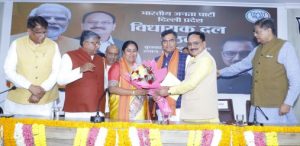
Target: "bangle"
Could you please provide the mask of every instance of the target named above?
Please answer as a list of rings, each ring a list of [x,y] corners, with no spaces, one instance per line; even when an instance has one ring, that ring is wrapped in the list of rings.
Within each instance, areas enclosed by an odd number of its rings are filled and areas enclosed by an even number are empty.
[[[135,95],[135,90],[132,90],[132,95]]]

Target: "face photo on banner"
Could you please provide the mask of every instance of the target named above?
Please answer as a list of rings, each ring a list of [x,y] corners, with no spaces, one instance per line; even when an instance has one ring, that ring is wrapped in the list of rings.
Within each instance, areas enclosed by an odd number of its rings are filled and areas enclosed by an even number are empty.
[[[44,18],[48,23],[49,27],[48,25],[47,37],[51,39],[57,43],[59,47],[61,54],[63,54],[67,52],[68,51],[77,49],[79,46],[79,41],[77,40],[63,35],[64,33],[68,28],[72,15],[70,9],[65,6],[60,4],[50,3],[45,3],[31,9],[29,14],[27,15],[30,16],[40,16]],[[13,34],[11,37],[11,42],[16,39],[26,35],[26,33],[22,32],[24,33]]]
[[[261,7],[257,8],[251,7],[240,7],[218,6],[184,5],[135,4],[84,3],[58,3],[71,10],[72,18],[69,22],[68,27],[63,34],[71,38],[77,38],[82,30],[90,30],[95,32],[101,36],[101,47],[107,42],[107,46],[114,43],[120,50],[123,43],[121,40],[135,40],[139,45],[139,55],[142,60],[150,60],[162,53],[162,47],[160,37],[160,33],[171,28],[178,34],[177,41],[177,48],[184,48],[187,44],[186,36],[189,32],[198,31],[205,33],[207,40],[207,49],[215,59],[218,68],[223,68],[245,57],[247,53],[250,49],[239,52],[227,50],[223,50],[224,43],[229,39],[237,36],[243,38],[253,38],[253,23],[261,17],[272,17],[277,22],[277,8],[267,8]],[[14,2],[13,13],[12,34],[17,34],[25,31],[20,26],[29,14],[31,10],[44,3],[32,3]],[[238,91],[238,93],[249,93],[249,91]],[[22,10],[28,15],[18,12]],[[101,50],[105,54],[105,47]],[[234,45],[230,42],[225,45]],[[231,91],[228,93],[236,93]],[[229,15],[233,17],[228,18]],[[244,82],[244,80],[239,82]]]
[[[232,38],[225,41],[222,47],[221,55],[223,62],[227,67],[239,62],[243,59],[248,56],[248,55],[254,48],[254,44],[252,40],[247,38],[239,37],[234,37],[236,38]],[[221,93],[233,93],[246,94],[250,94],[251,90],[251,86],[252,80],[251,71],[249,70],[250,71],[246,72],[230,77],[219,77],[217,81],[218,88],[218,92]]]

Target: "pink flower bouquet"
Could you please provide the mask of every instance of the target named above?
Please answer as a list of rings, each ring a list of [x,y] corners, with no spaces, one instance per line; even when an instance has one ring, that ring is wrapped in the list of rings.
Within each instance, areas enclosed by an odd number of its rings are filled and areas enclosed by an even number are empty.
[[[149,89],[149,94],[153,96],[155,95],[154,89],[156,89],[160,87],[160,84],[164,79],[167,74],[167,70],[166,68],[158,69],[155,61],[153,60],[151,61],[146,61],[141,65],[137,66],[137,68],[132,71],[131,74],[128,75],[128,79],[126,76],[126,79],[133,85],[139,89]],[[169,105],[166,99],[162,97],[158,96],[157,99],[156,103],[158,104],[159,108],[164,116],[168,116],[171,114],[171,110]]]

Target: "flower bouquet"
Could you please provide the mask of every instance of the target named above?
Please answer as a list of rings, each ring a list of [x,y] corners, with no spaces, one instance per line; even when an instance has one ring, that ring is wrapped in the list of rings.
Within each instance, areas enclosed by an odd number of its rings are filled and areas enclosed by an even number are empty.
[[[143,64],[138,66],[128,75],[127,80],[133,85],[139,89],[149,89],[149,90],[148,94],[154,97],[155,93],[154,89],[156,89],[160,87],[160,84],[163,80],[167,74],[167,70],[166,68],[158,69],[155,61],[153,61],[155,60],[149,61],[143,62]],[[165,117],[170,115],[171,114],[171,110],[169,105],[166,99],[162,97],[158,96],[156,102],[161,112]]]

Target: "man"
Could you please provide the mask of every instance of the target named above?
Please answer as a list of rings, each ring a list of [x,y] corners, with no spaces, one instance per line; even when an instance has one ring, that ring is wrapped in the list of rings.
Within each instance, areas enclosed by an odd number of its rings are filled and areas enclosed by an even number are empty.
[[[216,73],[216,64],[214,59],[206,49],[206,45],[204,33],[198,32],[190,32],[187,37],[188,41],[188,46],[189,52],[192,57],[186,68],[186,75],[184,79],[181,84],[175,86],[163,88],[159,92],[161,96],[175,95],[182,94],[182,98],[180,118],[185,121],[200,122],[219,122],[218,115],[217,96]]]
[[[181,52],[185,54],[189,54],[187,45],[186,47],[183,47],[181,51]]]
[[[102,11],[93,11],[88,13],[87,13],[83,16],[82,21],[82,26],[81,24],[82,30],[89,30],[94,32],[98,34],[101,38],[101,45],[98,51],[99,52],[104,53],[106,52],[106,48],[111,44],[113,44],[117,46],[117,48],[121,49],[124,42],[112,37],[112,32],[115,30],[116,26],[116,17],[112,14],[108,12]],[[141,58],[139,54],[136,61],[139,65],[141,62]],[[122,51],[118,51],[120,52],[119,57],[123,56],[121,55]]]
[[[65,85],[65,98],[64,109],[66,118],[88,118],[96,113],[100,107],[101,116],[104,116],[105,102],[104,77],[104,59],[98,55],[95,54],[100,45],[100,37],[95,33],[91,31],[83,31],[81,36],[80,43],[82,47],[76,50],[70,51],[63,55],[60,70],[57,81],[59,85]]]
[[[253,43],[249,40],[242,38],[234,38],[226,41],[223,46],[222,51],[222,58],[225,65],[228,66],[240,61],[248,55],[253,49],[254,48]],[[251,92],[251,86],[252,76],[246,71],[247,72],[242,72],[233,76],[223,76],[219,77],[217,81],[218,81],[217,86],[218,84],[218,92],[220,93],[224,93],[245,94],[250,94]]]
[[[165,66],[168,70],[168,72],[170,72],[181,81],[184,80],[185,74],[185,69],[187,62],[188,64],[187,54],[181,53],[177,47],[177,42],[176,44],[177,38],[177,33],[172,30],[166,30],[161,33],[161,36],[162,42],[161,42],[163,50],[161,56],[155,58],[156,61],[159,68],[164,68]],[[175,121],[179,121],[180,110],[181,104],[181,96],[178,97],[177,101],[176,101],[170,97],[166,97],[171,108],[172,112],[172,116],[170,120]],[[161,113],[158,108],[157,108],[156,112],[158,117],[158,120],[161,120]]]
[[[254,26],[254,35],[260,45],[255,48],[248,56],[241,61],[219,71],[220,75],[232,75],[242,71],[253,67],[252,75],[253,75],[252,85],[251,104],[249,119],[249,121],[254,121],[254,117],[259,123],[276,124],[296,124],[297,120],[295,116],[292,108],[296,100],[300,90],[300,66],[293,46],[289,43],[276,37],[276,32],[274,23],[272,19],[264,18],[257,21]]]
[[[8,80],[14,84],[18,89],[9,91],[7,100],[5,101],[4,112],[8,114],[36,115],[41,116],[51,116],[53,101],[58,98],[58,89],[56,85],[56,79],[58,74],[60,61],[61,60],[59,50],[57,44],[50,39],[46,38],[48,25],[47,21],[42,17],[38,16],[28,17],[27,24],[27,29],[28,35],[13,41],[8,52],[4,65],[4,70]]]
[[[58,44],[61,54],[63,54],[69,51],[79,47],[79,41],[76,39],[70,38],[62,35],[67,29],[69,24],[71,20],[71,11],[63,5],[51,3],[44,3],[46,4],[42,4],[36,8],[35,8],[30,12],[29,16],[42,16],[47,21],[49,25],[47,35],[47,37],[53,40]],[[15,40],[15,39],[20,37],[26,35],[26,33],[22,33],[20,34],[16,34],[11,37],[11,41]]]
[[[105,89],[109,88],[108,87],[108,72],[111,66],[118,60],[119,50],[116,46],[112,44],[113,45],[108,46],[105,53],[105,73],[104,78],[105,76],[104,83]],[[109,95],[110,94],[106,93],[105,114],[106,117],[109,117],[109,105],[108,107],[109,99]]]

